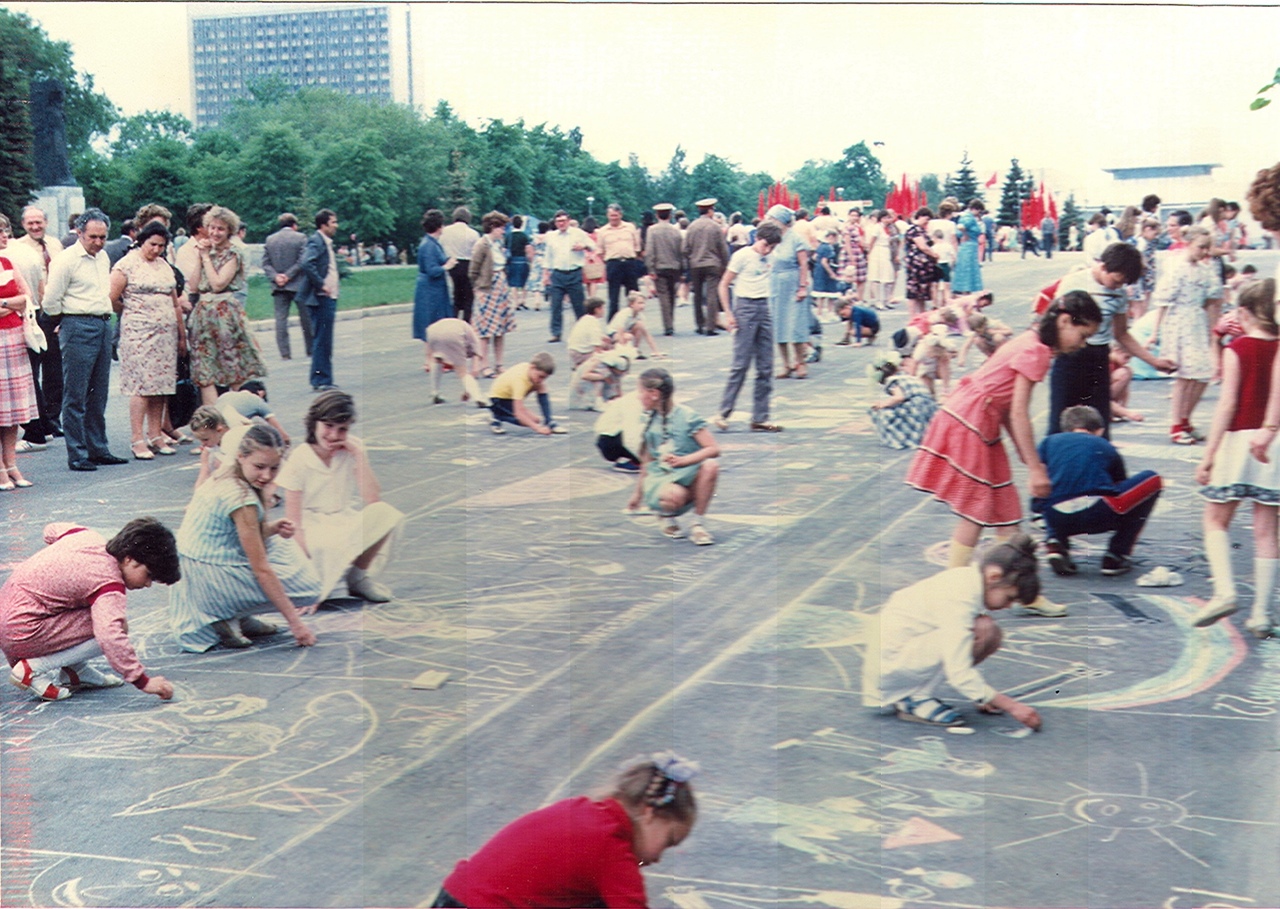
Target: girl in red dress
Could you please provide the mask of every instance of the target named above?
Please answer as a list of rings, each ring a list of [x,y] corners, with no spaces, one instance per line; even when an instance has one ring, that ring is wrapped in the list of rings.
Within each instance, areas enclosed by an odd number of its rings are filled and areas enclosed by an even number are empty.
[[[1034,385],[1044,378],[1055,355],[1079,350],[1100,326],[1102,315],[1095,301],[1086,292],[1071,292],[1051,303],[1036,327],[1002,345],[980,369],[962,379],[932,422],[909,469],[906,483],[945,502],[960,519],[951,538],[949,568],[967,565],[984,527],[1013,528],[1022,520],[1021,501],[1012,481],[1010,464],[1000,436],[1005,428],[1030,475],[1030,493],[1036,497],[1048,496],[1051,486],[1046,469],[1037,454],[1029,417],[1029,405]]]
[[[656,864],[665,850],[685,840],[696,818],[696,806],[690,782],[699,766],[668,751],[628,764],[597,797],[576,797],[557,802],[519,818],[499,831],[472,858],[459,862],[431,906],[461,909],[497,909],[504,907],[642,907],[648,905],[640,865]]]

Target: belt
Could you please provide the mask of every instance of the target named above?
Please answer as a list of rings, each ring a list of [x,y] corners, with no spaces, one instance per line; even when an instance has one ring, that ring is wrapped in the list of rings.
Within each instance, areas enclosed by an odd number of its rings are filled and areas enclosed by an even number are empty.
[[[558,273],[571,273],[582,270],[580,266],[569,269],[554,269],[552,270]]]
[[[64,318],[88,318],[97,319],[108,322],[113,314],[90,314],[68,313],[63,313]]]

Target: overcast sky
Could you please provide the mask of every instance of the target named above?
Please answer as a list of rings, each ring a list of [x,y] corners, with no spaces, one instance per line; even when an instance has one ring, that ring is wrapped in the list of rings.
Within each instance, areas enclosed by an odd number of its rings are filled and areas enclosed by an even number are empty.
[[[861,139],[872,141],[888,175],[953,172],[966,148],[982,181],[996,170],[1003,176],[1014,155],[1061,193],[1100,194],[1111,181],[1102,168],[1175,163],[1222,163],[1218,178],[1241,187],[1280,153],[1280,88],[1272,108],[1250,113],[1248,103],[1280,65],[1280,9],[1273,7],[983,4],[978,5],[523,3],[413,3],[415,100],[428,110],[442,97],[475,126],[488,117],[582,128],[587,150],[607,162],[634,153],[654,172],[663,169],[678,142],[694,164],[709,152],[781,178],[810,158],[838,158],[843,148]],[[8,3],[39,21],[53,38],[72,42],[76,62],[127,115],[161,107],[191,114],[186,3]],[[405,4],[393,4],[392,20],[400,31]]]

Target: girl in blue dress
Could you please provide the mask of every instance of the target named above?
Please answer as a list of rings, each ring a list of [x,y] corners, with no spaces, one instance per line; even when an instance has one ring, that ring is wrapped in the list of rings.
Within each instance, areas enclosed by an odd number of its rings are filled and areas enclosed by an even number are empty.
[[[640,376],[638,389],[642,405],[648,414],[641,453],[642,468],[628,506],[634,512],[643,501],[658,515],[663,533],[670,539],[681,539],[687,536],[675,518],[691,509],[695,510],[693,522],[687,534],[695,545],[710,545],[715,541],[702,522],[715,490],[718,474],[719,447],[705,421],[688,407],[674,403],[674,380],[665,369],[651,367]]]

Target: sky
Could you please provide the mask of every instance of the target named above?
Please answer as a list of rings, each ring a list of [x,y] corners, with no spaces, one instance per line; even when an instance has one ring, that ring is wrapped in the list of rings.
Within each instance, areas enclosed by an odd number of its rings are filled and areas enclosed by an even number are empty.
[[[981,181],[997,171],[1002,180],[1014,156],[1058,193],[1101,202],[1114,183],[1104,168],[1160,164],[1213,163],[1224,194],[1239,198],[1256,169],[1273,163],[1280,148],[1280,88],[1271,107],[1251,113],[1248,103],[1280,66],[1280,7],[1032,4],[897,4],[493,3],[466,0],[448,3],[415,3],[411,6],[416,103],[428,111],[442,98],[476,127],[489,118],[582,128],[585,148],[603,161],[625,160],[632,151],[654,173],[665,167],[678,143],[693,166],[708,152],[781,179],[810,159],[834,159],[860,139],[872,143],[887,175],[953,172],[966,150]],[[186,2],[18,2],[6,6],[30,14],[53,38],[71,42],[76,62],[127,115],[165,107],[191,116]],[[396,3],[391,16],[399,31],[406,4]]]

